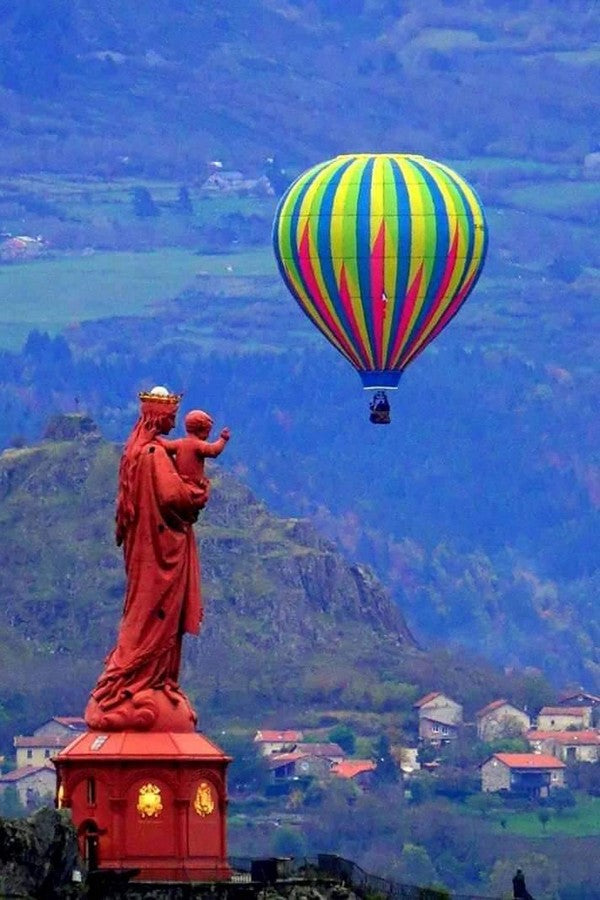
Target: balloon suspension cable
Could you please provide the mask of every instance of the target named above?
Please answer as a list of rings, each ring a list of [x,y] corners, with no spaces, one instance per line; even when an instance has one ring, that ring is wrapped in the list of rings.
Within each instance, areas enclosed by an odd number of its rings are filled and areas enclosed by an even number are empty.
[[[373,397],[369,404],[370,415],[369,416],[370,422],[374,424],[388,424],[391,422],[390,405],[385,390],[380,390],[375,392]]]

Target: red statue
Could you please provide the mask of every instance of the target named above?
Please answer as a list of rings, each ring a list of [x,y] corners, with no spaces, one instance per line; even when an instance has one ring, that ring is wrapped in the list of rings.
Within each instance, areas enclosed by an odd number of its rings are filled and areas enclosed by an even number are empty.
[[[228,428],[223,428],[217,441],[211,442],[207,440],[213,425],[213,420],[207,413],[201,410],[193,410],[186,415],[184,422],[188,437],[174,440],[161,440],[162,445],[170,456],[174,457],[177,470],[182,477],[193,484],[205,493],[205,502],[209,500],[210,490],[210,481],[206,476],[204,462],[206,458],[215,458],[222,453],[230,437],[230,432]]]
[[[198,555],[192,526],[207,501],[209,487],[203,471],[203,461],[195,460],[196,471],[188,470],[188,442],[200,443],[199,435],[172,444],[160,437],[172,431],[181,397],[155,387],[150,393],[140,394],[141,414],[125,446],[120,463],[116,518],[117,545],[123,545],[126,575],[126,597],[116,645],[106,659],[104,670],[91,694],[85,714],[86,722],[92,730],[125,731],[129,730],[181,732],[194,731],[197,718],[188,699],[178,684],[183,633],[198,634],[202,613]],[[230,435],[225,428],[219,441],[204,445],[203,456],[219,455]]]

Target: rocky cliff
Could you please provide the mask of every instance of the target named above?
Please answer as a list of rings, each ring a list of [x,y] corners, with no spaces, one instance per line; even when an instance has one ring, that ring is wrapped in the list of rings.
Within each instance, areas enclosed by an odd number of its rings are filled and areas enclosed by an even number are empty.
[[[308,688],[327,702],[327,693],[341,690],[354,676],[359,681],[373,654],[391,653],[393,658],[419,653],[400,612],[367,568],[346,563],[331,544],[321,538],[305,521],[276,518],[237,479],[214,466],[212,499],[196,529],[200,547],[206,620],[199,640],[188,640],[182,680],[202,710],[216,707],[250,714],[258,702],[263,711],[278,703],[301,703]],[[26,722],[52,713],[80,711],[114,638],[123,597],[124,575],[120,551],[115,546],[112,531],[119,448],[103,440],[87,419],[70,416],[64,423],[54,421],[41,445],[5,451],[0,457],[0,525],[4,534],[0,547],[0,637],[1,703],[14,720]],[[340,674],[334,685],[329,677],[336,665]]]

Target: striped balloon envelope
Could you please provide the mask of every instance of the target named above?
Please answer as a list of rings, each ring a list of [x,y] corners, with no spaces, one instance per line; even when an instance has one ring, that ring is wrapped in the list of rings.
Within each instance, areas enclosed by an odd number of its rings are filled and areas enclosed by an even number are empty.
[[[354,154],[340,156],[315,166],[296,178],[279,203],[273,227],[274,249],[280,272],[289,290],[314,324],[360,373],[365,389],[396,388],[402,372],[446,326],[469,296],[481,272],[487,248],[487,228],[480,200],[465,180],[447,166],[414,154]]]

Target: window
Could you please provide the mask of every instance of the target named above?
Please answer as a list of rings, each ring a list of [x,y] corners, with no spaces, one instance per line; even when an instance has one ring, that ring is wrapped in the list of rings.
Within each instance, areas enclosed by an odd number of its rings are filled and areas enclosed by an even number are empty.
[[[88,805],[92,806],[96,804],[96,785],[94,776],[87,779],[87,801]]]
[[[51,752],[49,749],[45,749],[44,752],[44,757],[49,759]]]
[[[33,757],[33,752],[31,749],[27,749],[27,759],[32,759]]]

